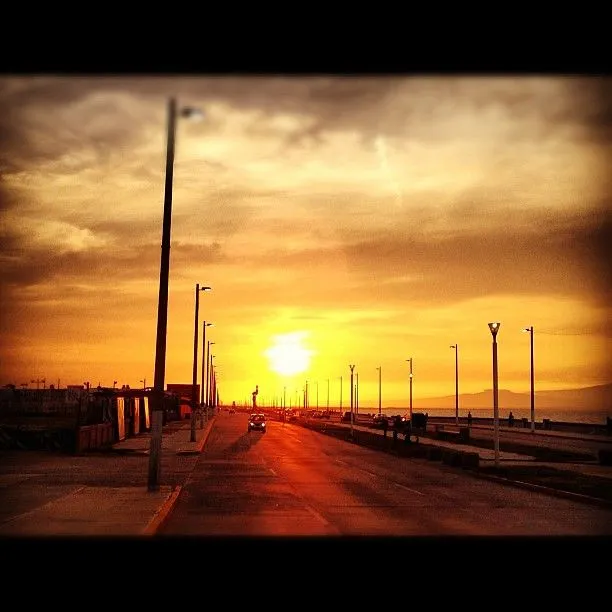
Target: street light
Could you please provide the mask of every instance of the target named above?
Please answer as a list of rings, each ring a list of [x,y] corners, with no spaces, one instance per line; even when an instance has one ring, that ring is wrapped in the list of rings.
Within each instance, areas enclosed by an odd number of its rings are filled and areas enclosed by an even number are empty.
[[[328,413],[329,411],[329,377],[327,380],[327,398],[326,409]]]
[[[378,411],[379,417],[381,414],[381,372],[382,368],[381,366],[376,368],[378,370],[379,374],[379,402]]]
[[[207,378],[206,385],[206,402],[207,410],[210,405],[211,401],[211,377],[210,368],[212,361],[212,357],[210,354],[210,347],[216,343],[208,340],[207,347],[207,357],[206,374]]]
[[[165,378],[169,275],[170,259],[170,243],[172,208],[172,194],[176,123],[177,112],[175,99],[171,97],[168,102],[167,145],[162,235],[159,285],[154,384],[152,397],[151,430],[148,479],[148,491],[155,491],[159,489],[161,458],[163,413]],[[201,116],[201,111],[187,107],[180,110],[181,117],[194,117]]]
[[[353,373],[355,364],[349,365],[351,373],[351,402],[350,429],[350,433],[351,439],[353,436],[353,431],[354,409],[354,396],[353,377]]]
[[[317,412],[319,409],[319,383],[320,382],[316,381],[316,406]]]
[[[340,395],[339,408],[340,416],[342,416],[342,392],[343,378],[344,377],[340,376]]]
[[[412,423],[413,399],[412,385],[413,379],[413,360],[414,359],[410,358],[405,360],[410,363],[409,382],[409,410],[410,422]]]
[[[501,324],[498,322],[488,323],[493,339],[492,349],[493,351],[493,383],[494,417],[494,448],[495,466],[499,467],[499,422],[498,399],[498,374],[497,351],[497,343],[496,338]]]
[[[458,344],[453,345],[449,347],[455,350],[455,409],[456,425],[460,424],[459,423],[459,407],[458,374]]]
[[[200,403],[204,406],[205,396],[205,369],[206,357],[205,352],[207,344],[206,343],[206,327],[213,326],[213,323],[203,321],[203,330],[202,353],[201,380],[201,386]]]
[[[527,327],[529,328],[525,328],[521,331],[530,333],[530,396],[531,418],[531,432],[533,433],[535,430],[535,404],[534,381],[534,330],[533,326]]]
[[[199,287],[201,286],[197,283],[195,286],[195,306],[194,329],[193,365],[192,376],[192,390],[191,413],[190,442],[196,442],[196,411],[198,403],[197,382],[198,348],[199,324],[199,295],[200,291],[209,291],[213,289],[208,286]]]

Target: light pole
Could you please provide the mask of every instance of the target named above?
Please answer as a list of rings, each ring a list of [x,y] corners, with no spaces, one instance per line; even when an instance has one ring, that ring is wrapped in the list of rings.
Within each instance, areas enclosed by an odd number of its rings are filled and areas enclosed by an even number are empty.
[[[359,380],[358,373],[355,374],[356,379],[355,386],[355,416],[357,416],[359,412]]]
[[[408,358],[410,359],[405,360],[410,363],[409,380],[409,411],[410,421],[412,424],[413,396],[412,388],[413,374],[413,358]]]
[[[163,217],[157,323],[155,366],[153,392],[152,396],[151,433],[148,478],[148,491],[154,491],[159,489],[161,458],[163,413],[165,378],[168,299],[170,256],[170,243],[172,208],[172,191],[177,109],[175,98],[169,98],[168,104],[167,144]],[[196,116],[200,112],[192,108],[183,108],[180,114],[184,117]]]
[[[531,432],[533,433],[535,430],[535,404],[534,381],[534,330],[533,326],[523,329],[523,332],[528,332],[530,335],[530,400]]]
[[[203,321],[203,330],[202,353],[201,378],[201,384],[200,403],[204,406],[205,396],[205,372],[206,356],[205,352],[207,344],[206,343],[206,327],[213,326],[213,323]]]
[[[214,375],[213,366],[213,360],[215,356],[209,353],[209,363],[208,365],[209,371],[207,383],[207,405],[209,406],[213,405],[213,379]],[[208,343],[211,345],[216,344],[213,342]]]
[[[143,383],[143,390],[146,389],[146,378],[144,379],[139,380],[139,382]]]
[[[316,381],[316,406],[317,412],[319,409],[319,383],[320,382]]]
[[[196,442],[196,414],[198,402],[197,383],[198,348],[199,326],[199,295],[200,291],[210,291],[212,287],[206,286],[200,287],[200,285],[196,283],[195,290],[195,305],[194,328],[193,364],[192,375],[192,390],[191,413],[191,428],[190,442]]]
[[[327,380],[327,398],[326,409],[328,413],[329,411],[329,377]]]
[[[456,344],[449,347],[455,350],[455,415],[456,425],[460,424],[459,423],[459,407],[458,374],[458,344]]]
[[[207,344],[206,370],[206,389],[205,400],[206,410],[207,414],[210,400],[210,376],[209,372],[210,352],[210,346],[216,343],[214,342],[208,341]]]
[[[379,400],[378,411],[379,417],[381,414],[381,404],[382,406],[381,399],[382,395],[381,394],[381,372],[382,368],[381,366],[376,368],[378,370],[379,374]]]
[[[497,343],[496,338],[501,324],[498,322],[488,323],[493,339],[492,349],[493,351],[493,393],[494,415],[494,450],[495,466],[499,467],[499,422],[498,399],[498,374],[497,351]]]
[[[351,373],[351,402],[350,429],[350,433],[351,439],[353,436],[353,432],[354,410],[354,396],[353,377],[353,373],[355,364],[349,365]]]
[[[340,415],[342,418],[342,392],[343,378],[344,377],[340,376],[340,396],[339,407]]]

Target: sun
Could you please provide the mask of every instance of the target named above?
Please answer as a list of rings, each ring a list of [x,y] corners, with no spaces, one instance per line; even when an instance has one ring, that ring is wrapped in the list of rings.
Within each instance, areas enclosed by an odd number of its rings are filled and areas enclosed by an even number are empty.
[[[273,337],[273,345],[264,352],[270,362],[270,369],[282,375],[290,376],[301,373],[308,369],[310,362],[311,352],[301,344],[306,334],[305,332],[293,332],[279,335]]]

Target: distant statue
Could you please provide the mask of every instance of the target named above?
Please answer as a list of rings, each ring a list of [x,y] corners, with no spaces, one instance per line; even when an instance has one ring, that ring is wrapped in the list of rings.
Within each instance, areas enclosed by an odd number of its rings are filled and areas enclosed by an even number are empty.
[[[256,388],[254,392],[252,392],[252,405],[254,409],[257,407],[257,403],[256,398],[258,394],[258,385],[256,385]]]
[[[514,416],[512,412],[513,411],[510,411],[508,419],[508,425],[511,427],[513,427],[514,423]]]
[[[472,424],[472,416],[471,411],[468,411],[467,420],[468,426],[471,426]]]

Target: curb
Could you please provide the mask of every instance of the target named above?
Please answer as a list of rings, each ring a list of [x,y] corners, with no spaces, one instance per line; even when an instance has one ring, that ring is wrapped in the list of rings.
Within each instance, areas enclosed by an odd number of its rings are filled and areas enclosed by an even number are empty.
[[[563,498],[599,506],[608,509],[612,509],[612,501],[571,492],[562,489],[558,489],[521,481],[509,479],[472,470],[466,470],[466,473],[469,473],[475,477],[515,487],[539,492],[556,497]]]
[[[142,535],[155,535],[157,532],[163,525],[170,515],[177,501],[182,489],[182,485],[178,485],[165,501],[155,514],[153,518],[145,528]]]
[[[196,443],[195,448],[191,449],[185,449],[176,451],[176,455],[193,455],[200,454],[202,451],[212,430],[212,426],[214,423],[214,419],[210,419],[206,425],[206,430],[200,441]]]

